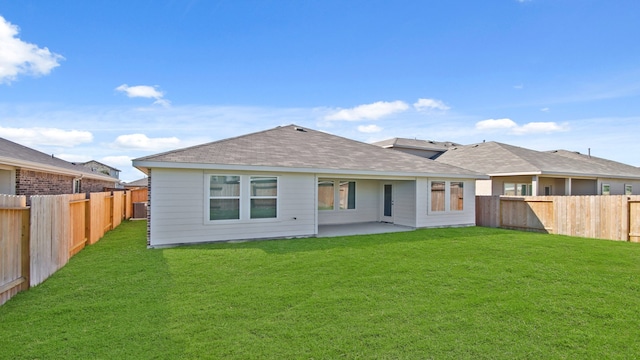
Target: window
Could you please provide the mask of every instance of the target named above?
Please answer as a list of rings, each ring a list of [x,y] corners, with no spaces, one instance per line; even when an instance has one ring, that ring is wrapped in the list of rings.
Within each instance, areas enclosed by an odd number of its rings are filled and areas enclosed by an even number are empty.
[[[73,193],[79,193],[82,191],[81,188],[81,179],[79,178],[73,180]]]
[[[355,181],[341,181],[340,184],[340,195],[339,193],[340,199],[339,208],[343,210],[346,209],[355,209]]]
[[[464,182],[450,182],[450,211],[463,211],[464,195]]]
[[[604,184],[603,182],[602,187],[602,195],[610,195],[610,184]]]
[[[464,182],[460,181],[431,181],[429,187],[430,185],[430,212],[443,212],[464,211]]]
[[[322,179],[318,181],[318,210],[336,210],[336,204],[337,206],[337,210],[349,210],[356,209],[356,182],[354,181]]]
[[[210,177],[209,191],[209,220],[225,220],[240,219],[240,176],[214,176],[216,175]]]
[[[431,211],[445,211],[445,181],[432,181],[431,184]]]
[[[334,197],[335,199],[334,190],[334,181],[320,180],[318,183],[318,210],[334,210]]]
[[[250,178],[250,219],[265,218],[277,218],[277,177],[262,177],[256,176]]]
[[[632,195],[633,193],[632,189],[632,185],[630,184],[626,184],[624,185],[625,191],[625,195]]]
[[[532,184],[530,183],[527,184],[523,183],[504,183],[504,195],[509,196],[528,196],[532,195]]]

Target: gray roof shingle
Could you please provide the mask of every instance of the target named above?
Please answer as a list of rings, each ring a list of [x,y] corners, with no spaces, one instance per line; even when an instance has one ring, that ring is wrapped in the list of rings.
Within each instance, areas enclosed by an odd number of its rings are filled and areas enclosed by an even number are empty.
[[[458,175],[466,177],[484,177],[476,172],[397,151],[391,151],[375,145],[365,143],[294,125],[288,125],[250,134],[186,148],[134,159],[134,165],[142,169],[150,163],[201,164],[234,165],[336,170],[349,171],[369,171],[385,173],[417,173],[451,175]]]
[[[488,142],[471,145],[453,147],[436,159],[437,162],[451,164],[486,174],[494,175],[503,174],[552,174],[561,175],[636,178],[640,178],[640,171],[636,168],[624,164],[602,159],[597,160],[567,151],[542,152],[496,142]]]
[[[62,172],[73,174],[90,174],[94,177],[104,177],[107,175],[96,174],[89,169],[83,166],[74,164],[36,150],[2,138],[0,138],[0,157],[9,160],[13,159],[22,163],[34,164],[32,167],[38,167],[39,164],[45,167],[55,168]]]
[[[374,145],[387,148],[397,147],[401,148],[418,149],[422,150],[439,151],[445,151],[449,148],[455,146],[460,146],[460,144],[455,143],[447,141],[445,142],[439,142],[430,140],[426,140],[403,138],[393,138],[371,143]]]

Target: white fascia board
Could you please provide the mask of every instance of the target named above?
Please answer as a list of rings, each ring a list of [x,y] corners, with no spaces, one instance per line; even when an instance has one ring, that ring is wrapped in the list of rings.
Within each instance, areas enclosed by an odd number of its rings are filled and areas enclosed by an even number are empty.
[[[408,177],[412,178],[419,177],[438,177],[468,179],[489,179],[489,176],[480,174],[476,175],[472,174],[440,173],[378,171],[368,170],[336,169],[308,168],[272,166],[242,165],[217,164],[199,163],[179,163],[167,162],[137,161],[133,160],[133,166],[139,169],[144,168],[192,169],[205,170],[251,171],[272,172],[299,173],[310,173],[314,174],[335,175],[367,176],[382,177]]]
[[[3,157],[0,157],[0,163],[28,170],[51,173],[55,174],[71,176],[79,178],[81,177],[118,183],[119,179],[108,176],[79,171],[38,163]]]

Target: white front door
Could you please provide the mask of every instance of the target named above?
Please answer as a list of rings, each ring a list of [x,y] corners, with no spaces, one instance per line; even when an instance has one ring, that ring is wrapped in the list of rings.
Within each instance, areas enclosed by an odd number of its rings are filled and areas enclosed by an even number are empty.
[[[382,212],[381,221],[385,222],[394,223],[393,204],[393,188],[392,184],[383,184],[383,190]]]

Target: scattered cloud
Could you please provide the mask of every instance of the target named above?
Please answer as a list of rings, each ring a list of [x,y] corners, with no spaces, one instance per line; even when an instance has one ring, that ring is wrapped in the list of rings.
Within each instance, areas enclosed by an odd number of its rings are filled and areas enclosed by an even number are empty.
[[[375,133],[379,132],[383,130],[384,129],[374,124],[370,124],[372,125],[361,125],[357,127],[358,131],[364,133]]]
[[[92,133],[88,131],[70,130],[66,130],[54,128],[41,128],[37,127],[31,128],[9,128],[0,126],[0,136],[11,140],[25,146],[44,145],[67,147],[71,147],[85,143],[89,143],[93,141],[93,137]]]
[[[554,122],[531,122],[521,126],[512,120],[506,118],[504,119],[490,119],[477,122],[475,126],[476,130],[488,132],[493,131],[507,130],[511,134],[519,135],[539,133],[547,133],[564,131],[568,130],[568,124],[558,124]]]
[[[132,164],[132,158],[129,156],[124,155],[120,156],[108,156],[104,157],[100,160],[99,161],[105,164],[121,169],[125,167],[133,165]]]
[[[63,56],[53,53],[47,48],[41,48],[34,44],[25,42],[18,38],[19,28],[6,20],[0,15],[0,57],[0,83],[9,83],[17,79],[18,75],[22,74],[36,76],[49,74],[52,69],[60,65],[59,61],[64,60]]]
[[[348,109],[341,109],[326,116],[325,119],[330,121],[335,120],[351,121],[368,120],[375,120],[385,116],[400,112],[406,111],[409,107],[405,102],[401,101],[386,102],[382,101],[379,101],[374,103],[361,105]]]
[[[440,100],[432,99],[420,98],[417,102],[413,104],[414,108],[418,111],[433,110],[440,110],[444,111],[450,109],[450,107],[446,105]]]
[[[167,107],[170,105],[170,101],[164,98],[164,92],[157,90],[158,86],[139,85],[135,86],[128,86],[127,84],[123,84],[114,89],[117,91],[123,92],[130,98],[137,98],[135,97],[155,99],[154,104],[156,104]]]
[[[177,137],[159,138],[150,138],[143,134],[130,134],[126,135],[121,135],[117,137],[114,143],[115,146],[120,148],[149,151],[159,151],[171,149],[178,147],[180,145],[180,141]]]
[[[514,85],[513,88],[517,90],[520,90],[524,88],[524,85],[522,84],[516,84],[518,85]]]
[[[505,129],[510,129],[514,128],[518,126],[515,122],[510,119],[504,118],[506,119],[490,119],[477,122],[475,126],[477,130],[484,131],[489,131]]]
[[[545,112],[549,112],[550,110],[550,108],[548,107],[544,107],[546,108],[541,108],[540,111]]]

